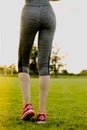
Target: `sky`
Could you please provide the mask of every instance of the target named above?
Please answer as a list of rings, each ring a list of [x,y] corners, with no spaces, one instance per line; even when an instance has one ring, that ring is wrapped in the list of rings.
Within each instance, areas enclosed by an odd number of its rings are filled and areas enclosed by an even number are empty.
[[[58,2],[51,2],[51,4],[54,10],[56,16],[57,24],[56,30],[53,42],[53,44],[56,44],[60,49],[59,55],[61,56],[65,56],[65,57],[62,61],[62,62],[67,65],[62,69],[66,69],[69,71],[67,72],[79,73],[81,70],[86,69],[87,69],[87,62],[86,58],[87,54],[87,48],[86,50],[87,44],[87,13],[86,15],[87,9],[86,4],[86,0],[62,0]],[[22,8],[24,4],[24,1],[22,0],[7,0],[9,1],[2,0],[0,6],[0,66],[3,65],[9,65],[14,63],[17,67],[18,53],[19,38],[20,24],[20,17]],[[36,36],[35,43],[37,42],[37,38]]]

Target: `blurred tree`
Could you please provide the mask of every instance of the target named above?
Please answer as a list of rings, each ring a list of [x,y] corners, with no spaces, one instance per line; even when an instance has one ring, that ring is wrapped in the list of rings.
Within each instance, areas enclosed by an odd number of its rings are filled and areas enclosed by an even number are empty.
[[[2,66],[0,66],[0,74],[4,74],[4,67]]]
[[[11,64],[8,68],[7,66],[7,70],[8,74],[14,75],[12,74],[17,74],[16,68],[15,64]]]
[[[61,61],[64,57],[65,56],[61,57],[59,55],[60,48],[53,47],[52,50],[50,61],[50,70],[51,74],[57,75],[59,72],[60,68],[64,66],[64,65]],[[38,50],[36,46],[33,46],[32,49],[30,59],[30,65],[29,70],[30,68],[30,74],[33,75],[38,75],[37,58],[38,60]]]
[[[60,68],[64,66],[64,65],[61,61],[64,57],[63,55],[62,57],[60,56],[59,55],[60,48],[54,47],[53,47],[51,55],[51,56],[50,60],[51,58],[50,63],[50,70],[55,74],[53,75],[57,75],[59,72]]]
[[[64,69],[63,71],[62,69],[62,74],[64,75],[68,75],[69,74],[68,71]]]
[[[11,64],[10,66],[4,65],[5,66],[0,66],[0,74],[4,74],[5,75],[9,74],[14,75],[12,74],[17,74],[17,72],[15,64]]]
[[[78,74],[81,75],[86,76],[87,74],[87,70],[83,70]]]
[[[30,74],[37,75],[38,75],[38,73],[37,60],[38,50],[36,46],[33,46],[32,49],[30,59]]]
[[[7,66],[5,64],[4,66],[0,66],[0,74],[2,74],[6,75],[7,73]]]
[[[8,66],[4,65],[4,75],[7,75],[7,67]]]

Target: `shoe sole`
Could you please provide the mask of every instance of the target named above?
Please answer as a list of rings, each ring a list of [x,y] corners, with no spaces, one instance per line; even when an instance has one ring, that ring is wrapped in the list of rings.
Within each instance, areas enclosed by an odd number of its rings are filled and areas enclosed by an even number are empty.
[[[42,124],[46,123],[46,121],[37,121],[38,124]]]

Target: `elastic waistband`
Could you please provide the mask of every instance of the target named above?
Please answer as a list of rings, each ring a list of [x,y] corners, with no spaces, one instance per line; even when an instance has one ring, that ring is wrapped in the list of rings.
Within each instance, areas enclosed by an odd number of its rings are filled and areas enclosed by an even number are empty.
[[[25,4],[28,5],[37,6],[41,6],[50,5],[49,0],[25,0]]]

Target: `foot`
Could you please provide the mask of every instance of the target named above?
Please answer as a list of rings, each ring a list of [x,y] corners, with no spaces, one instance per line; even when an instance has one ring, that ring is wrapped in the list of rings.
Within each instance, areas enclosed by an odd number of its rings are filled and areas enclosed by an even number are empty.
[[[35,113],[32,107],[32,104],[26,104],[22,109],[20,116],[20,119],[24,120],[28,120],[35,115]]]
[[[38,113],[37,116],[37,123],[41,124],[42,123],[46,123],[46,114],[42,113]]]

